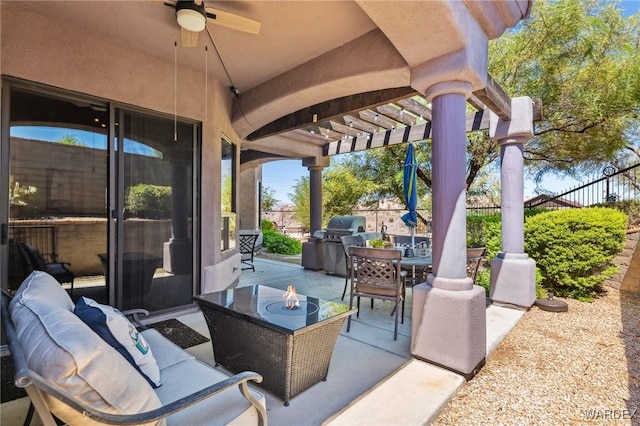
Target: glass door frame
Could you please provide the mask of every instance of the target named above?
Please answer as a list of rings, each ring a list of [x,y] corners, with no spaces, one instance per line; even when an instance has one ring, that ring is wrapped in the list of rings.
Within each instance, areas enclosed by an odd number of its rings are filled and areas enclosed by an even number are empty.
[[[11,84],[2,76],[0,76],[0,176],[0,196],[2,200],[9,200],[9,146],[10,110],[9,106],[10,102]],[[9,285],[9,274],[8,270],[9,262],[9,247],[8,243],[9,223],[9,201],[0,205],[0,281],[2,289],[8,289]]]

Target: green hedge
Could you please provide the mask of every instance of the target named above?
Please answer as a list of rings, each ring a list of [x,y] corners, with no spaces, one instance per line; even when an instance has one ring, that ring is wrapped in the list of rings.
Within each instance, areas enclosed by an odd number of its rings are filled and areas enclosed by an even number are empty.
[[[128,188],[125,199],[125,207],[129,215],[134,217],[156,219],[166,219],[171,217],[171,187],[146,184],[139,184]]]
[[[262,219],[261,222],[261,228],[263,232],[266,231],[276,231],[276,227],[274,223],[274,222],[271,221],[266,219]]]
[[[266,248],[268,252],[280,254],[293,255],[300,254],[302,251],[302,242],[272,230],[265,230],[263,227],[263,247]]]
[[[502,249],[501,232],[501,213],[483,216],[467,216],[467,247],[486,247],[487,251],[485,257],[487,259],[495,258]],[[540,208],[524,209],[525,222],[529,218],[548,211],[548,209]]]
[[[610,203],[596,205],[596,207],[606,207],[618,210],[624,213],[628,216],[628,226],[631,227],[640,226],[640,200],[624,200]]]
[[[498,214],[483,216],[467,216],[467,247],[486,247],[487,251],[485,255],[486,260],[496,257],[501,248],[501,215]]]
[[[585,208],[581,209],[562,210],[550,212],[531,217],[525,223],[525,250],[536,262],[542,276],[542,286],[561,296],[566,296],[584,300],[591,300],[599,290],[603,282],[617,271],[618,266],[611,264],[612,258],[623,249],[628,217],[623,213],[609,208]]]

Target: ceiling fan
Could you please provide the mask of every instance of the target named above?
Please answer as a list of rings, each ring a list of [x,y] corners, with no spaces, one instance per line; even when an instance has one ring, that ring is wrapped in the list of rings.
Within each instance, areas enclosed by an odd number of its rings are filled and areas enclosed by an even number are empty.
[[[174,2],[164,1],[165,5],[175,9],[177,22],[181,29],[181,38],[182,46],[187,47],[196,47],[199,33],[205,30],[207,22],[211,22],[220,26],[247,33],[254,34],[259,34],[261,23],[257,21],[228,12],[210,7],[205,6],[203,0],[178,0]]]

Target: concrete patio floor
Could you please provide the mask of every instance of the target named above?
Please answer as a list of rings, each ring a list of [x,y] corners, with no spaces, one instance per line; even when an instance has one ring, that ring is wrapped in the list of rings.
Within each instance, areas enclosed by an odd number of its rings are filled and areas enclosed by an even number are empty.
[[[398,340],[393,341],[393,325],[392,306],[390,302],[376,301],[372,310],[368,301],[363,301],[359,318],[353,317],[350,333],[346,333],[346,322],[338,338],[331,362],[327,380],[319,383],[291,399],[289,406],[284,406],[281,400],[268,392],[261,390],[266,396],[269,424],[274,425],[416,425],[429,424],[465,382],[462,376],[413,358],[410,353],[411,331],[411,289],[408,288],[404,323],[399,326]],[[255,258],[256,271],[245,270],[241,275],[239,286],[264,285],[285,290],[288,285],[294,285],[298,293],[322,299],[340,302],[345,278],[303,269],[300,265],[266,259]],[[523,311],[488,305],[487,310],[487,357],[523,315]],[[22,424],[29,400],[24,399],[3,405],[2,425]],[[177,315],[178,319],[209,338],[209,334],[204,318],[198,309]],[[188,348],[194,356],[211,365],[215,364],[211,342]],[[155,317],[152,321],[160,321],[168,317]],[[10,415],[9,410],[15,411],[15,415]]]
[[[391,302],[375,301],[373,311],[368,300],[361,302],[360,318],[353,316],[350,332],[346,333],[346,323],[338,338],[331,362],[327,381],[319,383],[291,399],[289,406],[284,406],[281,400],[266,391],[269,422],[273,425],[428,425],[465,382],[462,376],[413,358],[410,353],[411,333],[411,289],[407,289],[404,324],[399,325],[398,340],[394,341],[392,307]],[[340,300],[344,286],[344,278],[304,269],[298,264],[255,258],[256,271],[242,271],[239,286],[259,284],[286,290],[288,285],[294,285],[300,294],[337,302],[349,303],[346,296],[344,302]],[[492,352],[525,312],[489,305],[487,309],[487,352]],[[200,312],[196,312],[178,318],[205,335],[210,336]],[[214,363],[211,344],[204,344],[190,349],[194,355],[208,363]]]

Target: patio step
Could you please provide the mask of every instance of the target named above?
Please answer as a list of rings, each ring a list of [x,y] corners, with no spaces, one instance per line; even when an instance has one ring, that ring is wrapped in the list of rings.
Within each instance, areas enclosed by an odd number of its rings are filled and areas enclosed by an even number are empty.
[[[465,382],[463,377],[452,372],[415,359],[414,358],[382,382],[323,423],[327,426],[354,425],[372,426],[377,425],[419,425],[431,423],[440,411],[450,400]]]

